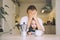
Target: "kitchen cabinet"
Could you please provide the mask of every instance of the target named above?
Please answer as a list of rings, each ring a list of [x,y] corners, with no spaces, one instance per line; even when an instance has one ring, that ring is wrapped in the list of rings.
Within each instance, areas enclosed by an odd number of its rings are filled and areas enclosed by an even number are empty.
[[[44,28],[45,28],[45,32],[43,33],[48,34],[56,34],[56,26],[54,25],[45,25]]]

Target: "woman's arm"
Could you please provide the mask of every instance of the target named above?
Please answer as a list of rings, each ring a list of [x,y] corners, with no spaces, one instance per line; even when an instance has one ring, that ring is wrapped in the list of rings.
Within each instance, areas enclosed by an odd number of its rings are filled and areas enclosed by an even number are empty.
[[[37,18],[38,17],[34,17],[34,19],[36,23],[38,30],[40,30],[44,31]]]
[[[28,19],[28,23],[27,24],[29,29],[32,19],[32,17],[29,17]]]

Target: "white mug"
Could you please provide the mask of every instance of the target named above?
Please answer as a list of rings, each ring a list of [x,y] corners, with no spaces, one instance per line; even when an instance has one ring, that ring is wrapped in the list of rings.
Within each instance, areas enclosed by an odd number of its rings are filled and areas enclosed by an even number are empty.
[[[36,36],[42,36],[43,35],[43,31],[39,30],[36,30],[35,33]]]

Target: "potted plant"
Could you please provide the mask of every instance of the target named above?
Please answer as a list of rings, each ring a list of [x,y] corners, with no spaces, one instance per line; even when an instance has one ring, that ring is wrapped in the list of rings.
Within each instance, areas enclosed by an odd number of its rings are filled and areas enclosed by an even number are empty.
[[[4,15],[8,15],[6,11],[5,11],[3,7],[0,7],[0,32],[4,32],[3,31],[1,23],[2,25],[2,17],[6,22],[6,17],[5,19]]]

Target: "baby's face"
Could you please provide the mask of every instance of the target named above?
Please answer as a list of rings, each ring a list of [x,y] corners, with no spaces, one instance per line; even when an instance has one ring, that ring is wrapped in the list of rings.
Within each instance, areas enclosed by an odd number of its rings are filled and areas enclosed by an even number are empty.
[[[31,25],[33,28],[36,28],[36,23],[33,19]]]

